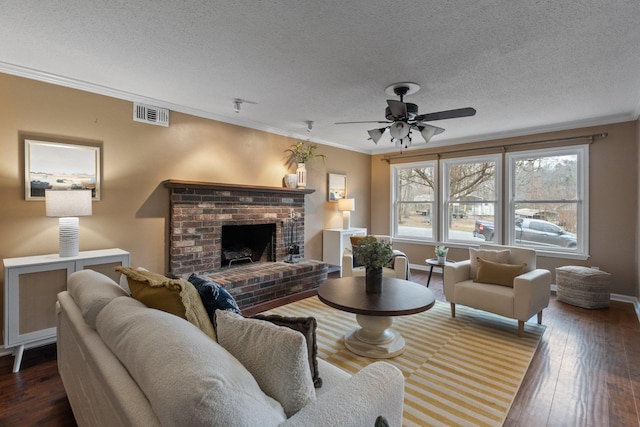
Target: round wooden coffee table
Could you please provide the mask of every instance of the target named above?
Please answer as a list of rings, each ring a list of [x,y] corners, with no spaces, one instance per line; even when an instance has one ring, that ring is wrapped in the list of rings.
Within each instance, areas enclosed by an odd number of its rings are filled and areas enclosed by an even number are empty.
[[[374,358],[392,358],[402,353],[405,348],[405,341],[401,334],[391,328],[394,316],[401,316],[415,314],[430,309],[435,303],[435,295],[432,291],[421,285],[410,281],[394,278],[383,278],[383,292],[378,294],[373,294],[365,292],[365,277],[345,277],[336,279],[330,279],[319,286],[318,293],[319,299],[324,303],[339,310],[356,314],[356,319],[360,327],[348,332],[345,336],[345,346],[354,353],[363,356]]]

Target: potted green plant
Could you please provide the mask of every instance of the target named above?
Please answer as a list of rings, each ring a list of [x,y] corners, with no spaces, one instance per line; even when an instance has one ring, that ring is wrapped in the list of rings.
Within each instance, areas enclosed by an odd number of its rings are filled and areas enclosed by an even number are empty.
[[[445,264],[447,255],[448,253],[448,248],[442,245],[443,246],[436,246],[435,249],[435,254],[437,258],[439,264]]]
[[[288,155],[286,162],[287,167],[297,163],[297,168],[296,172],[298,180],[297,187],[302,188],[306,187],[307,174],[306,171],[306,165],[312,160],[316,158],[321,158],[325,161],[326,155],[318,153],[318,147],[315,143],[299,141],[298,143],[292,145],[285,151]]]
[[[372,293],[378,293],[382,292],[383,267],[389,264],[393,256],[393,251],[390,243],[379,239],[373,236],[366,236],[359,245],[353,246],[353,254],[358,263],[365,266],[366,272],[365,277],[366,287],[366,291]]]

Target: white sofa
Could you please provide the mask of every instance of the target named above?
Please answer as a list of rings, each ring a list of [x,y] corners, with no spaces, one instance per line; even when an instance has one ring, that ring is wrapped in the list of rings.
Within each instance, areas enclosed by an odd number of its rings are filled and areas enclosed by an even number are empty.
[[[304,426],[320,425],[343,426],[373,426],[378,415],[384,416],[391,426],[400,426],[402,422],[404,379],[401,371],[385,361],[373,363],[353,376],[319,358],[318,367],[323,383],[321,388],[313,389],[313,397],[293,415],[287,417],[278,401],[263,392],[252,374],[224,348],[192,324],[177,316],[147,307],[133,298],[121,287],[106,276],[90,270],[83,270],[70,275],[67,291],[58,294],[57,312],[58,368],[78,426],[215,426],[219,425]],[[282,362],[267,352],[262,355],[264,364],[277,365]]]
[[[537,314],[538,325],[542,323],[542,311],[549,305],[551,278],[550,271],[536,268],[536,254],[534,250],[525,248],[495,245],[480,245],[478,252],[486,251],[487,255],[494,253],[493,257],[505,255],[504,264],[519,265],[524,265],[523,269],[524,273],[514,278],[510,286],[487,283],[481,283],[474,281],[476,277],[470,259],[454,263],[448,263],[444,268],[444,292],[446,300],[450,302],[452,317],[455,317],[455,305],[460,304],[518,320],[518,335],[522,336],[524,329],[524,324],[533,316]],[[487,260],[496,261],[488,255]],[[476,250],[472,248],[470,252]]]

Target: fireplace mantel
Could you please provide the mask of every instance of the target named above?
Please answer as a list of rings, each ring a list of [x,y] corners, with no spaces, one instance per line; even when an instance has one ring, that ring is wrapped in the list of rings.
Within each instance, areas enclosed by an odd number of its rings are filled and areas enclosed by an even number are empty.
[[[235,184],[194,181],[189,181],[171,179],[163,181],[164,186],[168,188],[189,188],[206,190],[229,191],[242,191],[259,192],[283,194],[310,194],[316,191],[313,189],[305,189],[307,188],[297,189],[276,187],[256,186],[241,185]]]

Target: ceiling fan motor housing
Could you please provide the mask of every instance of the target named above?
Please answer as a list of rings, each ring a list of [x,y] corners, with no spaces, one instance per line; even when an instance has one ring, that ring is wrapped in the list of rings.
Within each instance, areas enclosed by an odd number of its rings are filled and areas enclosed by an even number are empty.
[[[418,105],[411,103],[405,103],[407,110],[407,117],[394,117],[389,107],[385,107],[385,115],[386,119],[391,121],[402,120],[414,120],[418,113]]]

